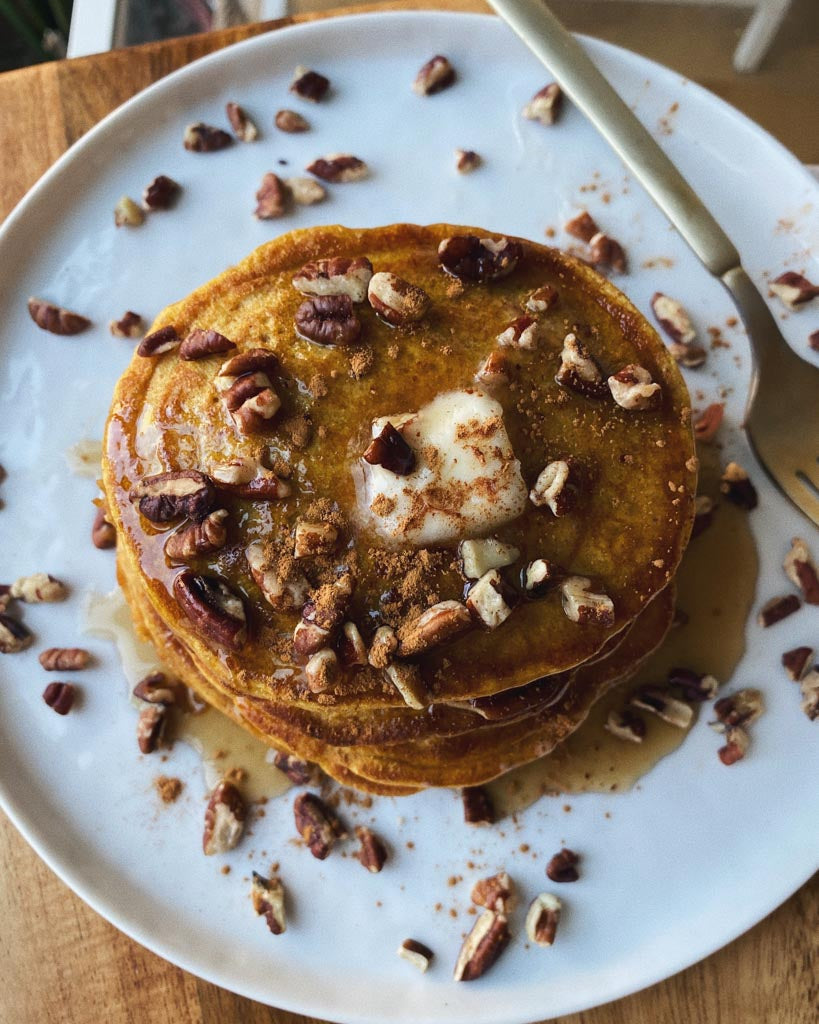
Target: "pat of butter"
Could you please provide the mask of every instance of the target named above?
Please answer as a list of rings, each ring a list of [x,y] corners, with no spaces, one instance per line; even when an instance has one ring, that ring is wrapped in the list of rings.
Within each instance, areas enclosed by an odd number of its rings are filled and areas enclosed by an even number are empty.
[[[414,413],[379,418],[373,422],[372,437],[377,436],[389,420],[416,453],[416,467],[410,475],[399,476],[378,465],[363,464],[363,484],[358,488],[362,516],[381,537],[392,542],[409,542],[419,546],[442,544],[487,532],[520,515],[526,507],[527,490],[503,421],[502,405],[478,389],[445,392]]]

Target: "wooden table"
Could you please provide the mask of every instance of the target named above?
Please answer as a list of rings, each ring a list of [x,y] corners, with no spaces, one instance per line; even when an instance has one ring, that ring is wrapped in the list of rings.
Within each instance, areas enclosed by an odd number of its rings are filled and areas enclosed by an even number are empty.
[[[200,980],[164,962],[120,933],[81,902],[49,871],[0,814],[0,963],[0,1024],[238,1024],[305,1024],[306,1018],[253,1003]],[[708,960],[653,988],[612,1005],[564,1019],[563,1024],[653,1024],[659,1021],[738,1024],[816,1024],[819,1007],[817,940],[819,933],[819,879],[818,875],[780,909],[740,939]],[[204,54],[236,40],[315,15],[306,14],[267,26],[254,26],[29,69],[0,76],[0,214],[2,218],[63,151],[109,111],[158,78]],[[468,0],[440,0],[433,6],[482,10],[482,4]],[[407,9],[434,5],[404,1],[396,5]],[[365,5],[358,10],[391,5]]]

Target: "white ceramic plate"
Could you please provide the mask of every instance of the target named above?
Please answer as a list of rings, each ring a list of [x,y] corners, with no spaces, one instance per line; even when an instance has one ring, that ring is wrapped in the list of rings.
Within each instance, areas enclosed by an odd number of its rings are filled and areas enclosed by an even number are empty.
[[[798,709],[798,693],[778,666],[782,650],[816,639],[817,609],[808,608],[768,632],[749,626],[747,653],[732,685],[760,685],[770,709],[755,727],[752,756],[728,770],[715,758],[716,738],[702,721],[685,743],[626,797],[573,797],[571,816],[546,798],[510,825],[475,834],[462,823],[460,802],[447,791],[376,803],[370,816],[396,852],[388,870],[370,878],[353,859],[335,856],[321,864],[293,844],[290,799],[275,801],[229,861],[231,875],[200,853],[204,787],[193,751],[178,745],[163,770],[187,779],[185,797],[161,811],[151,785],[160,765],[135,753],[133,713],[114,648],[80,635],[82,594],[113,588],[113,556],[90,547],[88,533],[93,482],[69,474],[63,452],[72,442],[101,435],[112,386],[129,359],[131,344],[110,338],[105,323],[129,307],[150,316],[281,230],[333,220],[364,227],[398,220],[473,223],[538,239],[586,204],[628,250],[634,270],[618,282],[643,309],[658,288],[683,300],[701,332],[733,315],[731,304],[575,109],[551,130],[519,118],[520,107],[549,77],[504,25],[490,17],[398,12],[315,23],[256,38],[201,60],[143,92],[95,128],[45,176],[6,223],[0,236],[0,424],[0,460],[5,465],[2,578],[44,568],[72,584],[74,598],[63,605],[25,608],[39,645],[25,654],[3,658],[0,691],[0,791],[4,808],[40,855],[90,905],[140,942],[189,971],[258,1000],[338,1021],[516,1022],[571,1013],[647,986],[710,953],[764,917],[812,874],[819,859],[818,731]],[[788,267],[819,274],[808,240],[819,237],[816,183],[771,138],[730,108],[677,75],[621,50],[589,40],[588,49],[722,221],[757,281]],[[565,894],[568,908],[553,950],[525,949],[518,919],[512,947],[481,982],[458,986],[450,980],[473,878],[506,865],[529,895],[544,889],[543,862],[564,841],[583,852],[583,878]],[[789,588],[779,568],[791,534],[817,534],[768,484],[737,429],[750,365],[742,332],[725,330],[733,348],[714,351],[695,381],[707,401],[728,388],[726,453],[749,467],[761,495],[752,518],[761,558],[759,601]],[[272,224],[253,220],[253,193],[266,170],[296,173],[315,155],[351,151],[371,164],[370,181],[334,187],[329,201]],[[37,648],[86,642],[99,666],[82,674],[83,706],[63,720],[44,706]],[[195,119],[221,124],[227,99],[242,101],[264,129],[262,140],[212,155],[189,154],[181,146],[182,128]],[[297,103],[286,91],[295,64],[314,65],[333,79],[333,98],[306,111],[315,129],[301,136],[282,136],[270,127],[276,109]],[[275,939],[252,914],[246,894],[250,867],[265,868],[278,859],[295,908],[289,932]],[[140,230],[114,229],[112,210],[121,193],[136,195],[156,173],[170,174],[186,189],[177,210],[152,216]],[[94,317],[94,330],[69,340],[42,333],[27,318],[25,299],[35,293]],[[422,100],[408,88],[420,64],[437,51],[448,54],[459,71],[457,87]],[[439,957],[426,977],[417,974],[392,951],[408,935],[435,947]],[[783,321],[787,336],[802,352],[819,319],[815,306]],[[456,145],[483,153],[486,167],[465,178],[453,172]],[[536,860],[517,851],[523,841],[541,854]]]

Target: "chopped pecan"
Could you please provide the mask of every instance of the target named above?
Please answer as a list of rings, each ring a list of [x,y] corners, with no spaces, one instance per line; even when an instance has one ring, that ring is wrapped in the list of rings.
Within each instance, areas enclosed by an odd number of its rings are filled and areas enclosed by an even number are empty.
[[[316,766],[284,752],[277,752],[274,759],[274,766],[286,775],[290,781],[296,785],[303,785],[316,784],[318,780],[318,770]]]
[[[33,637],[30,631],[18,620],[0,611],[0,653],[6,654],[19,652],[25,649],[31,644]]]
[[[684,345],[688,345],[696,340],[696,332],[685,308],[677,300],[659,292],[655,292],[651,300],[651,306],[658,323],[674,343]]]
[[[275,935],[283,934],[286,930],[285,891],[282,882],[277,876],[266,878],[253,870],[252,874],[251,897],[253,909],[258,916],[264,916],[270,932]]]
[[[66,585],[59,580],[46,573],[34,573],[17,579],[9,588],[9,594],[12,599],[19,600],[28,603],[51,603],[63,600],[68,592]]]
[[[28,310],[31,318],[37,326],[44,330],[57,335],[66,336],[76,335],[88,328],[92,324],[89,319],[47,301],[32,297],[28,301]]]
[[[714,699],[719,689],[719,681],[712,675],[699,673],[686,668],[676,667],[669,670],[667,679],[669,685],[680,690],[685,700],[695,703],[700,703]]]
[[[405,476],[413,472],[416,464],[416,457],[414,452],[397,429],[388,420],[383,427],[381,431],[370,443],[362,456],[363,460],[372,465],[380,465],[386,470],[396,475]]]
[[[195,122],[187,126],[183,138],[184,149],[194,152],[207,153],[223,149],[231,145],[233,140],[231,136],[223,130],[200,122]]]
[[[313,693],[323,693],[336,682],[340,674],[340,666],[335,651],[329,648],[322,648],[312,655],[307,662],[304,670],[308,689]]]
[[[695,440],[704,443],[710,443],[715,437],[724,418],[724,403],[712,403],[694,418],[692,423]]]
[[[561,589],[563,610],[569,619],[582,625],[591,623],[607,627],[613,625],[615,620],[614,603],[605,593],[595,593],[591,591],[592,584],[589,578],[581,576],[570,576],[560,584]]]
[[[560,358],[560,366],[555,377],[556,382],[562,386],[567,387],[588,398],[600,398],[608,396],[610,392],[598,365],[573,332],[565,336]]]
[[[135,698],[151,705],[160,705],[166,707],[174,706],[177,702],[177,694],[172,684],[168,682],[165,673],[158,671],[149,674],[139,681],[133,689],[132,693]]]
[[[819,717],[819,668],[814,667],[804,675],[800,683],[800,687],[803,698],[801,705],[801,709],[812,722]]]
[[[493,569],[481,576],[467,591],[466,603],[467,607],[483,626],[491,630],[499,627],[512,613],[515,603],[515,596],[503,579],[497,569]]]
[[[578,854],[571,850],[564,847],[549,860],[546,869],[546,876],[555,883],[569,883],[577,881],[579,877],[577,868],[580,858]]]
[[[687,345],[682,345],[671,341],[667,346],[670,353],[676,362],[684,367],[693,369],[701,367],[705,362],[707,358],[707,352],[705,348],[698,344],[694,343]]]
[[[629,709],[625,708],[620,710],[611,709],[604,724],[604,728],[616,738],[640,744],[646,735],[646,727],[644,719]]]
[[[90,654],[86,649],[78,648],[49,648],[40,653],[38,660],[43,668],[47,671],[78,671],[87,667],[90,662]]]
[[[432,951],[425,945],[413,939],[407,939],[402,942],[397,951],[398,956],[406,960],[425,974],[434,955]]]
[[[782,664],[791,680],[796,681],[800,681],[809,669],[814,657],[815,652],[813,648],[806,646],[801,646],[783,653],[782,658]]]
[[[529,351],[533,350],[537,347],[537,343],[540,332],[540,324],[534,316],[524,314],[511,321],[497,336],[496,340],[499,346],[507,348],[514,348]]]
[[[233,849],[242,837],[246,815],[246,806],[237,788],[229,781],[222,779],[213,790],[205,812],[203,839],[203,850],[206,855],[224,854]]]
[[[472,624],[471,616],[465,605],[458,601],[447,600],[436,604],[403,625],[399,631],[399,642],[398,655],[402,657],[412,657],[450,640],[469,629]]]
[[[442,55],[435,55],[422,66],[415,77],[412,88],[414,93],[421,96],[432,95],[452,85],[455,80],[455,71],[448,58]]]
[[[478,918],[462,946],[454,971],[454,980],[459,981],[469,981],[479,978],[492,966],[509,942],[510,936],[506,916],[486,909]]]
[[[458,279],[484,283],[507,276],[515,269],[523,254],[523,249],[519,242],[505,238],[497,239],[487,238],[481,239],[474,235],[456,235],[443,239],[438,248],[438,260],[445,271]]]
[[[470,898],[473,904],[508,915],[514,908],[516,901],[515,885],[506,871],[502,871],[494,875],[478,880],[472,889]]]
[[[184,470],[162,473],[147,477],[131,490],[129,497],[132,502],[138,502],[139,511],[147,519],[155,523],[165,523],[184,517],[196,520],[203,518],[211,509],[215,501],[215,489],[209,478],[198,470]]]
[[[114,209],[114,221],[116,227],[124,226],[131,227],[137,227],[143,225],[145,218],[145,213],[137,203],[128,196],[122,196],[118,201]]]
[[[144,357],[151,357],[164,354],[176,348],[182,341],[173,325],[168,325],[151,332],[144,337],[137,349],[137,355]]]
[[[641,710],[649,711],[668,723],[678,728],[686,729],[691,724],[693,717],[693,710],[690,705],[674,697],[666,690],[656,687],[646,687],[633,695],[630,701],[631,705]]]
[[[487,790],[480,786],[464,787],[461,792],[464,820],[467,824],[476,825],[493,824],[495,820],[494,808],[491,799]]]
[[[381,272],[373,274],[369,282],[367,294],[370,305],[383,320],[393,326],[406,326],[422,319],[429,308],[430,298],[424,290],[392,273]]]
[[[294,557],[300,558],[323,554],[333,550],[338,538],[338,530],[332,524],[325,522],[307,522],[300,519],[296,524],[294,534]]]
[[[300,64],[295,70],[290,86],[290,91],[301,98],[313,102],[318,102],[324,98],[328,91],[331,82],[327,77]]]
[[[293,286],[302,293],[313,296],[347,296],[355,303],[363,302],[367,298],[368,286],[373,275],[373,269],[370,260],[365,257],[352,258],[335,257],[308,262],[292,279]]]
[[[388,679],[396,688],[407,706],[417,710],[422,710],[426,708],[429,702],[419,667],[413,663],[394,661],[386,667],[385,672]]]
[[[340,662],[346,668],[358,666],[364,666],[368,664],[368,656],[367,649],[360,632],[355,623],[351,621],[343,623],[341,636],[337,645],[337,649]]]
[[[137,741],[140,752],[147,755],[155,751],[159,743],[167,721],[167,714],[165,706],[158,704],[150,704],[141,710],[139,714],[136,731]]]
[[[608,378],[608,385],[615,401],[621,408],[631,411],[640,411],[656,408],[661,396],[661,390],[660,385],[652,381],[649,371],[642,367],[634,364],[630,364]]]
[[[478,579],[493,569],[499,569],[514,563],[520,556],[520,549],[493,538],[484,538],[462,541],[459,546],[459,552],[462,572],[467,579]]]
[[[387,859],[387,851],[382,841],[367,826],[357,826],[354,831],[361,845],[356,855],[360,863],[371,873],[379,873]]]
[[[215,330],[194,328],[181,343],[178,354],[182,360],[194,360],[236,349],[236,345],[226,337]]]
[[[361,323],[354,313],[352,301],[348,295],[324,295],[311,298],[302,303],[296,311],[294,324],[298,335],[310,341],[324,345],[339,345],[346,346],[354,343],[359,337],[361,330]]]
[[[552,82],[540,89],[523,108],[522,113],[526,119],[537,121],[543,125],[550,126],[556,123],[562,107],[563,95],[561,88],[557,83]]]
[[[739,726],[728,728],[725,733],[727,743],[718,750],[718,755],[722,763],[729,766],[740,760],[745,756],[750,744],[750,738],[746,730]]]
[[[546,947],[553,945],[562,909],[562,903],[556,896],[544,892],[535,897],[528,910],[525,921],[525,931],[530,941],[538,945]]]
[[[268,603],[278,611],[290,611],[305,604],[310,587],[307,580],[301,572],[291,574],[288,578],[282,578],[277,571],[268,565],[264,552],[264,543],[258,540],[252,542],[247,548],[245,554],[252,576]]]
[[[254,216],[258,219],[274,219],[282,216],[286,213],[288,196],[286,187],[283,181],[274,172],[268,172],[263,175],[260,186],[255,195],[257,205],[254,211]]]
[[[294,111],[287,109],[280,109],[275,116],[274,122],[276,127],[280,130],[286,133],[300,133],[308,131],[310,127],[309,122],[300,114]]]
[[[726,467],[721,478],[720,491],[734,504],[747,511],[753,510],[758,505],[758,498],[756,490],[750,480],[747,473],[742,466],[735,462],[730,462]]]
[[[113,337],[135,339],[142,336],[144,332],[144,323],[142,317],[138,314],[130,310],[125,312],[120,320],[113,320],[109,322],[109,330]]]
[[[331,183],[345,183],[359,181],[369,176],[369,167],[363,160],[350,154],[342,153],[335,153],[318,158],[306,166],[305,170],[319,178]]]
[[[593,266],[607,266],[618,272],[624,273],[627,268],[627,261],[625,251],[619,242],[602,232],[598,232],[589,242],[590,248],[589,259]]]
[[[714,711],[716,715],[716,721],[709,723],[717,732],[724,732],[728,729],[737,726],[746,727],[753,723],[764,711],[764,701],[760,691],[752,688],[744,688],[717,700],[714,705]]]
[[[398,646],[398,638],[395,630],[388,626],[381,626],[376,630],[371,643],[368,658],[369,664],[375,668],[386,669],[391,662]]]
[[[73,706],[76,694],[75,687],[70,683],[54,681],[48,684],[43,692],[42,696],[45,703],[57,713],[64,716],[68,714]]]
[[[543,558],[539,558],[529,562],[522,574],[522,580],[525,591],[531,597],[540,597],[552,590],[566,575],[565,571],[555,563]]]
[[[310,178],[297,176],[286,179],[286,184],[292,198],[298,205],[313,205],[325,199],[328,191],[317,180]]]
[[[558,292],[554,287],[548,284],[544,284],[530,293],[525,304],[527,310],[536,314],[540,314],[546,312],[554,306],[558,299]]]
[[[455,151],[455,160],[456,170],[461,174],[468,174],[479,168],[483,162],[482,158],[477,152],[458,148]]]
[[[294,658],[300,662],[305,662],[325,648],[332,639],[332,630],[313,622],[302,619],[295,627],[293,635],[293,650]]]
[[[482,362],[475,375],[476,380],[487,385],[508,383],[514,366],[507,355],[498,351],[494,351]]]
[[[568,234],[588,244],[600,231],[599,227],[589,213],[584,210],[566,223],[563,228]]]
[[[176,181],[165,175],[159,175],[144,189],[142,205],[148,211],[166,210],[172,207],[176,201],[181,191],[181,187]]]
[[[776,624],[797,611],[801,608],[801,601],[795,594],[788,594],[769,599],[760,609],[757,616],[757,622],[761,627],[766,628]]]
[[[296,828],[312,854],[316,859],[323,860],[328,856],[340,835],[341,831],[338,821],[319,797],[307,791],[296,797],[293,807]]]
[[[232,129],[237,139],[244,142],[250,142],[255,141],[258,137],[258,130],[257,126],[247,113],[242,106],[230,100],[226,105],[226,113]]]
[[[781,299],[784,304],[792,309],[796,309],[801,305],[819,296],[819,288],[802,275],[795,272],[789,271],[781,274],[770,283],[770,290]]]
[[[547,464],[541,472],[529,494],[530,501],[537,507],[547,506],[556,517],[564,516],[573,508],[575,491],[569,483],[571,467],[567,460],[556,460]]]
[[[232,650],[241,649],[247,634],[246,617],[243,599],[222,580],[216,577],[197,574],[187,568],[177,575],[173,584],[174,596],[185,614],[195,628],[207,638]]]
[[[692,539],[700,535],[706,529],[710,526],[713,521],[713,516],[716,506],[712,499],[705,495],[696,495],[694,507],[695,512],[691,535]]]
[[[227,534],[226,521],[229,513],[224,509],[218,509],[211,512],[200,522],[192,522],[169,535],[164,547],[165,555],[173,561],[182,561],[219,550],[225,545]]]
[[[816,567],[806,543],[802,538],[793,537],[791,548],[785,558],[783,565],[786,575],[802,592],[805,602],[812,605],[819,605],[819,578]]]

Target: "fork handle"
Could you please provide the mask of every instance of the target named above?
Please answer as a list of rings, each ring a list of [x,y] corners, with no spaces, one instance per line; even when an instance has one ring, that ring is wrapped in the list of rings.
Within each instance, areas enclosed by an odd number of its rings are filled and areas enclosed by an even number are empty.
[[[626,103],[622,100],[576,40],[564,27],[542,0],[488,0],[491,4],[528,46],[550,69],[575,104],[597,128],[641,182],[706,267],[718,278],[741,263],[737,250],[690,186]]]

